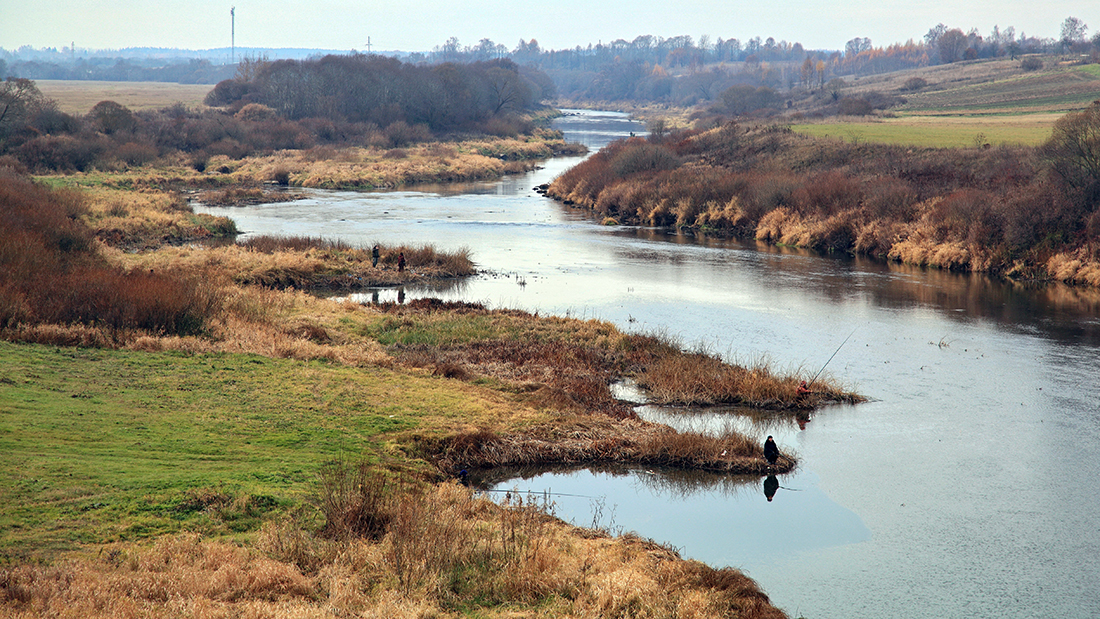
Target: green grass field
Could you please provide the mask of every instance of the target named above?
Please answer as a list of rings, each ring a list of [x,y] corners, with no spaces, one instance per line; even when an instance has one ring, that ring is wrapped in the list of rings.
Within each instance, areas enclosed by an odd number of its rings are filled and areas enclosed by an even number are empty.
[[[494,406],[452,381],[384,370],[241,355],[188,355],[63,348],[0,342],[0,467],[6,473],[0,481],[0,558],[54,554],[83,544],[142,538],[182,530],[228,535],[256,528],[272,512],[302,503],[316,489],[319,470],[325,462],[380,457],[388,434],[418,427],[426,417],[471,418]]]
[[[1024,117],[907,117],[870,121],[855,121],[790,125],[794,131],[818,137],[831,137],[854,142],[874,142],[923,147],[974,147],[984,144],[1037,146],[1050,137],[1053,123],[1060,115],[1043,114]]]

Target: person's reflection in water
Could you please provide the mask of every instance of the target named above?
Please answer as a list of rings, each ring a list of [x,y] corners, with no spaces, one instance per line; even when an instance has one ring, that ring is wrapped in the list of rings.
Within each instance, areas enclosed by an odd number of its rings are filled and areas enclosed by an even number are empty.
[[[777,478],[774,474],[767,476],[763,483],[764,489],[764,493],[768,502],[772,502],[773,499],[779,487],[779,483]]]
[[[376,306],[379,302],[379,291],[377,290],[373,290],[371,294],[371,303]]]
[[[402,288],[399,288],[398,292],[397,299],[398,304],[404,304],[405,300],[405,290],[402,286]]]

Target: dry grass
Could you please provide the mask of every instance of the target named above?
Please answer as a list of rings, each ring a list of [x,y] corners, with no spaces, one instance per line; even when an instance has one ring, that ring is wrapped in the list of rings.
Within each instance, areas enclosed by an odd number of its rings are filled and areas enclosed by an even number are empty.
[[[99,186],[83,190],[88,209],[84,219],[97,237],[109,245],[120,247],[157,247],[165,243],[190,241],[231,235],[237,232],[235,226],[228,218],[194,213],[192,207],[179,193],[156,190],[133,191]]]
[[[433,142],[403,147],[399,158],[388,146],[353,147],[319,146],[307,149],[283,150],[239,158],[216,154],[174,152],[146,165],[116,165],[105,171],[93,169],[43,177],[53,184],[86,187],[108,187],[125,190],[163,191],[167,188],[183,191],[210,190],[202,198],[228,204],[271,199],[270,192],[261,191],[256,197],[257,188],[273,183],[305,187],[355,189],[391,188],[413,184],[497,179],[506,174],[525,172],[535,168],[538,161],[559,155],[584,153],[584,147],[564,142],[559,135],[537,130],[534,135],[526,138],[483,138],[447,143]]]
[[[1051,257],[1045,266],[1052,279],[1072,284],[1080,284],[1100,287],[1100,259],[1088,248],[1081,248],[1074,252],[1058,253]]]
[[[611,397],[609,385],[620,377],[633,376],[655,402],[678,404],[734,404],[761,409],[794,411],[811,409],[827,401],[858,402],[862,398],[825,381],[818,381],[810,398],[796,395],[798,381],[809,378],[797,374],[779,375],[761,361],[748,368],[732,364],[706,352],[685,353],[673,341],[658,337],[623,333],[607,323],[556,318],[537,318],[520,311],[492,311],[476,305],[449,307],[424,299],[405,306],[391,305],[384,308],[395,317],[376,327],[376,337],[391,345],[391,352],[400,364],[429,369],[437,374],[470,380],[487,377],[508,385],[534,406],[577,412],[598,412],[615,417],[631,417],[630,406]]]
[[[208,163],[208,168],[215,171],[224,167],[230,171],[223,176],[232,183],[255,183],[273,180],[277,171],[287,172],[289,185],[305,187],[355,189],[390,188],[419,183],[485,180],[533,169],[535,162],[572,149],[561,140],[497,139],[468,141],[451,144],[431,143],[397,149],[348,147],[327,149],[322,158],[316,149],[301,151],[281,151],[272,155],[251,157],[235,162],[223,157],[214,157]]]
[[[124,82],[60,80],[35,80],[36,85],[45,96],[58,102],[60,111],[75,115],[85,115],[99,102],[109,100],[120,104],[134,111],[158,109],[181,103],[189,107],[202,107],[204,99],[213,86],[200,84],[182,84],[163,82]]]
[[[763,362],[750,367],[726,364],[714,356],[702,353],[680,353],[664,356],[648,366],[635,377],[638,384],[646,389],[649,402],[667,405],[736,405],[764,409],[812,409],[825,402],[846,402],[853,403],[863,401],[862,397],[820,380],[814,384],[812,394],[800,397],[797,392],[800,381],[812,378],[798,375],[778,376]]]
[[[377,538],[352,536],[338,541],[317,537],[292,522],[268,526],[257,541],[258,551],[187,535],[164,539],[151,548],[128,545],[107,546],[98,557],[78,559],[44,567],[29,565],[0,569],[0,606],[9,617],[334,617],[450,617],[454,616],[513,617],[524,608],[538,608],[538,617],[736,617],[744,619],[778,619],[785,617],[746,575],[732,569],[717,570],[694,561],[684,561],[672,550],[635,537],[611,538],[599,531],[577,529],[546,515],[547,504],[515,498],[500,504],[473,497],[467,488],[446,484],[430,489],[406,488],[387,496],[385,533]]]
[[[153,252],[129,253],[108,249],[103,251],[128,268],[162,270],[167,269],[194,272],[211,281],[230,281],[239,285],[255,285],[271,288],[294,288],[308,290],[358,290],[370,287],[399,285],[430,278],[450,278],[470,275],[476,272],[466,250],[450,253],[437,252],[432,246],[389,246],[382,248],[378,267],[372,266],[371,250],[341,246],[319,239],[260,237],[247,243],[208,247],[196,246],[167,246]],[[397,269],[398,255],[404,251],[408,265],[403,272]]]

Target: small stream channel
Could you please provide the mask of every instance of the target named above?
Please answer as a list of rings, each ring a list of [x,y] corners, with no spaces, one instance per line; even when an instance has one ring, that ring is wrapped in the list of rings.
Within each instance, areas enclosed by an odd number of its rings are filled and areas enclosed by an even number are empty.
[[[542,170],[496,182],[366,193],[306,191],[306,199],[286,203],[202,210],[231,217],[248,233],[324,236],[354,243],[430,243],[441,249],[470,248],[483,273],[466,281],[401,289],[402,299],[429,296],[613,322],[624,330],[665,333],[746,364],[767,359],[775,368],[817,370],[849,334],[853,334],[828,367],[831,377],[872,398],[866,405],[825,407],[804,424],[744,418],[730,413],[641,408],[646,419],[707,431],[731,424],[761,439],[769,434],[802,461],[796,473],[781,477],[771,502],[765,495],[764,480],[646,469],[515,473],[510,479],[493,479],[493,488],[548,492],[560,518],[630,531],[676,546],[684,557],[745,569],[785,611],[796,617],[1099,617],[1100,602],[1100,293],[1090,290],[1005,283],[978,275],[956,274],[644,228],[600,226],[583,212],[567,209],[532,192],[580,159],[549,160]],[[640,128],[621,114],[582,112],[557,121],[568,137],[596,147]],[[396,300],[399,290],[380,290],[358,296],[362,300]]]

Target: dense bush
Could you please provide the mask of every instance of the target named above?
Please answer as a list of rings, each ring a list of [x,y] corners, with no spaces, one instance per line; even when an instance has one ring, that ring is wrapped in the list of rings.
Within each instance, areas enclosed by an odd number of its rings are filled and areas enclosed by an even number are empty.
[[[611,168],[618,176],[623,177],[642,172],[648,172],[674,169],[679,165],[675,155],[668,148],[658,144],[654,144],[642,139],[635,138],[629,141],[615,153],[611,160]]]
[[[110,143],[96,136],[45,135],[32,138],[21,145],[15,151],[16,156],[28,167],[37,171],[84,171],[90,168],[94,162],[108,150]]]
[[[928,86],[928,82],[924,78],[918,77],[911,77],[906,80],[901,90],[910,91],[918,91]]]
[[[506,59],[463,64],[415,65],[376,55],[329,55],[321,58],[302,61],[286,60],[256,63],[250,70],[250,75],[219,83],[206,99],[208,104],[243,110],[254,104],[263,104],[290,121],[318,117],[387,127],[400,122],[410,126],[425,125],[433,131],[446,131],[471,128],[476,123],[495,117],[530,110],[546,93],[548,78],[537,76]]]
[[[1027,71],[1037,71],[1043,69],[1044,63],[1038,58],[1033,56],[1023,59],[1021,62],[1021,68]]]
[[[9,167],[0,166],[0,271],[5,275],[0,282],[0,329],[39,324],[79,324],[104,328],[117,337],[122,331],[139,330],[165,334],[186,335],[199,333],[218,306],[218,298],[206,285],[175,274],[138,271],[128,272],[109,265],[95,252],[91,233],[81,220],[84,207],[80,193],[74,190],[50,190],[36,184]]]

